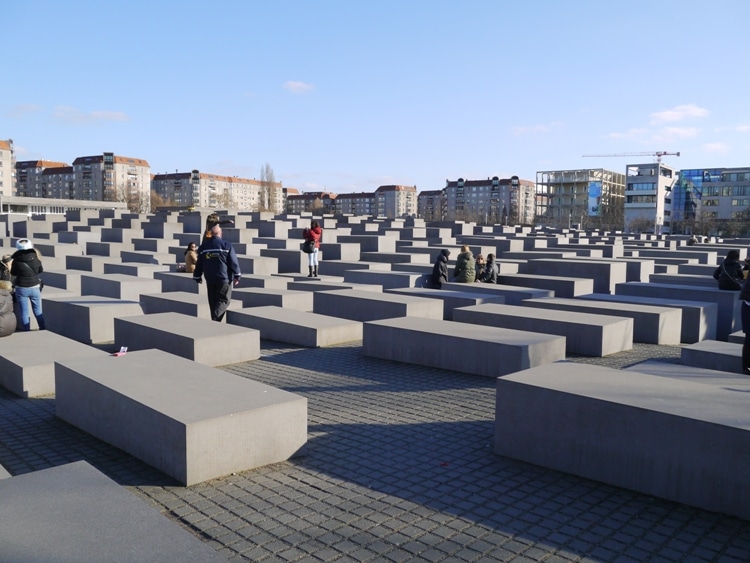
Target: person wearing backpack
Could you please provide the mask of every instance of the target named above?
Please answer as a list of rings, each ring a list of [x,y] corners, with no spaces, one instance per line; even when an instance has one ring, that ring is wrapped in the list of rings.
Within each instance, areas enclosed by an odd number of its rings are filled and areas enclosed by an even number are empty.
[[[320,246],[320,241],[322,234],[322,229],[316,220],[312,220],[310,227],[303,230],[303,237],[308,245],[312,246],[312,251],[308,253],[308,264],[309,272],[308,277],[318,277],[318,253]]]
[[[738,250],[730,250],[721,264],[713,271],[713,276],[718,282],[719,289],[724,290],[738,291],[742,288],[745,278],[743,271],[745,267],[740,261],[740,254]]]

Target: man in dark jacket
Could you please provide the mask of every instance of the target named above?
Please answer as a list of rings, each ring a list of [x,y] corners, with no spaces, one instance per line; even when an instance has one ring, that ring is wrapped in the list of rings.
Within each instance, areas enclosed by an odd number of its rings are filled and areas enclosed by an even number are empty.
[[[206,279],[209,306],[212,320],[221,322],[231,300],[232,285],[236,286],[240,282],[241,274],[236,254],[230,242],[221,239],[222,231],[221,226],[215,225],[211,231],[211,237],[204,240],[198,249],[198,256],[193,279],[198,283],[202,283],[202,276]]]
[[[442,284],[448,281],[448,258],[450,255],[450,251],[446,249],[443,249],[437,258],[433,268],[432,281],[433,287],[439,289],[441,288]]]

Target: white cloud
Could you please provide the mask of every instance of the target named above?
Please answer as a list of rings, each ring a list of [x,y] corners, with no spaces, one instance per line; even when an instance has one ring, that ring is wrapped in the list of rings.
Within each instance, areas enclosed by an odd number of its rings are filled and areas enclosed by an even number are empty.
[[[702,145],[701,149],[707,152],[718,153],[725,153],[729,151],[731,147],[727,144],[722,142],[716,142],[714,143],[710,143]]]
[[[695,137],[700,133],[700,129],[693,127],[667,127],[654,133],[653,140],[662,141],[670,141],[678,139],[691,138]]]
[[[28,115],[33,114],[40,112],[42,108],[40,106],[33,104],[20,104],[11,108],[7,115],[8,117],[13,118],[22,118]]]
[[[750,125],[740,125],[736,127],[736,131],[743,133],[750,132]]]
[[[668,122],[675,122],[694,117],[705,117],[709,115],[709,111],[694,104],[678,105],[671,109],[658,112],[651,113],[650,116],[652,124],[656,124]]]
[[[57,120],[73,123],[93,123],[103,121],[128,121],[128,117],[125,113],[114,111],[96,110],[86,113],[76,108],[65,106],[57,106],[54,111],[53,115]]]
[[[632,128],[622,133],[612,132],[614,133],[609,133],[604,137],[610,139],[634,139],[639,137],[643,137],[648,131],[647,129],[639,128]]]
[[[296,94],[302,94],[306,93],[315,89],[315,86],[312,84],[299,81],[286,81],[283,86],[287,90]]]

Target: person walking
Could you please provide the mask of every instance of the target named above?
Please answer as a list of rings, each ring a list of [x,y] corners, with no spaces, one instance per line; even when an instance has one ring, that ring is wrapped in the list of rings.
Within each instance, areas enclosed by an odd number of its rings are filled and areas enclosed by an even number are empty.
[[[15,295],[19,308],[22,330],[30,331],[30,315],[32,312],[41,331],[46,328],[43,314],[41,294],[42,282],[39,275],[44,270],[40,259],[30,240],[24,238],[17,241],[16,246],[17,250],[12,257],[11,275],[15,281]]]
[[[211,236],[205,239],[197,251],[197,261],[193,275],[193,279],[198,283],[202,283],[202,276],[206,279],[209,306],[212,320],[221,322],[231,301],[232,285],[237,286],[241,278],[240,266],[235,252],[231,243],[221,238],[222,230],[219,225],[214,225],[211,230]]]
[[[443,283],[448,283],[448,259],[451,253],[448,249],[443,249],[438,256],[433,267],[432,280],[433,288],[441,289]]]
[[[313,249],[312,252],[308,253],[308,266],[309,272],[308,277],[318,277],[318,253],[320,246],[320,241],[322,234],[322,229],[316,220],[312,220],[309,228],[304,229],[303,234],[304,241],[312,241],[313,245]]]
[[[197,262],[197,248],[195,243],[189,243],[185,252],[185,273],[193,273]]]
[[[462,245],[460,253],[457,258],[456,265],[454,269],[454,281],[461,283],[471,283],[475,281],[475,263],[473,255],[468,245]]]
[[[735,291],[739,290],[743,287],[744,279],[743,269],[747,267],[740,263],[740,255],[739,250],[728,250],[726,257],[720,265],[713,271],[713,276],[718,282],[719,289]]]

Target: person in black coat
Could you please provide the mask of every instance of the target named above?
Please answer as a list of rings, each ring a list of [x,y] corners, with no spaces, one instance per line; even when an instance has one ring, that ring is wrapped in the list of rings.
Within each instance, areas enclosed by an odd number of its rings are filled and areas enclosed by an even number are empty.
[[[433,287],[439,289],[442,287],[442,283],[448,282],[448,258],[450,255],[450,251],[446,249],[443,249],[437,258],[433,268],[432,279]]]
[[[739,290],[743,287],[744,279],[743,269],[746,267],[740,262],[740,253],[736,250],[730,250],[721,265],[716,268],[713,274],[714,279],[718,280],[719,289],[735,291]]]
[[[30,331],[30,312],[35,316],[40,331],[45,329],[45,323],[43,314],[41,293],[42,283],[39,275],[43,270],[42,264],[37,253],[33,247],[33,243],[28,239],[19,239],[16,244],[17,251],[13,254],[11,270],[15,285],[15,294],[21,318],[21,325],[24,331]]]

